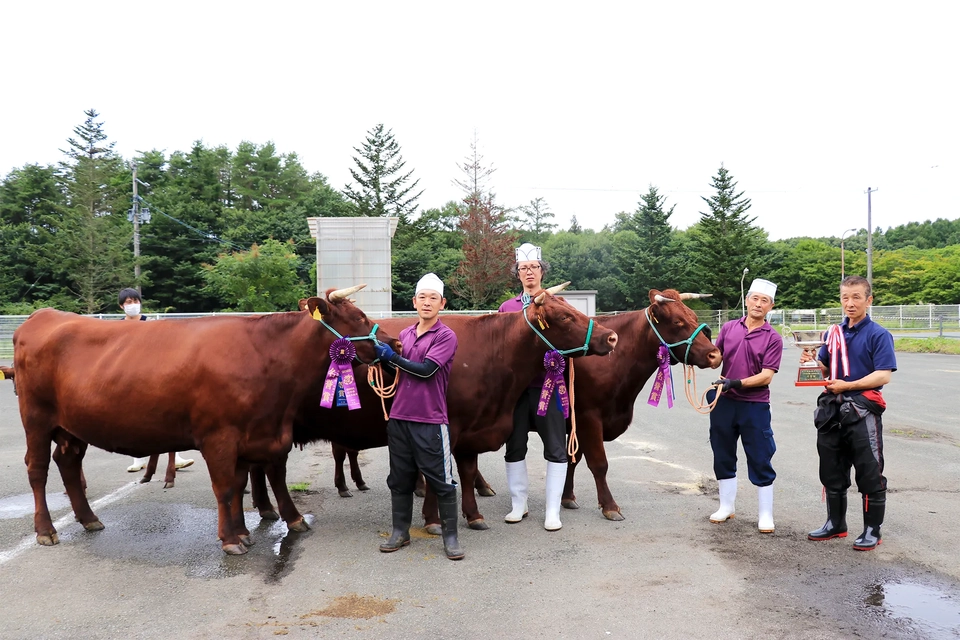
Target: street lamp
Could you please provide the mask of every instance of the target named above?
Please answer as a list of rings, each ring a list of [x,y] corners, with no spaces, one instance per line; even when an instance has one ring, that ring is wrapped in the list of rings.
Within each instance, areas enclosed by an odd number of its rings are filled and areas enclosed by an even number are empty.
[[[847,234],[851,232],[856,232],[858,229],[849,229],[844,231],[841,237],[841,283],[845,276],[844,248],[844,241]]]
[[[744,316],[746,315],[745,310],[744,281],[744,279],[749,270],[746,266],[743,270],[741,280],[741,297],[742,315]]]

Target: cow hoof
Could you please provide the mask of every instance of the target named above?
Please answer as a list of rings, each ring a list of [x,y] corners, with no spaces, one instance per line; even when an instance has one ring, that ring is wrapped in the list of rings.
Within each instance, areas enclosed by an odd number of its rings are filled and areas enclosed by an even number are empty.
[[[416,490],[414,492],[416,496],[421,498],[425,497],[425,490],[423,489],[414,489]]]
[[[477,490],[478,495],[484,497],[492,497],[497,495],[495,491],[490,487],[484,487]]]
[[[431,535],[438,536],[442,535],[442,526],[438,523],[433,524],[427,524],[424,528],[426,532]]]
[[[245,535],[239,535],[240,542],[243,546],[248,547],[254,546],[254,542],[249,534]]]
[[[301,533],[306,532],[310,530],[310,528],[306,521],[302,517],[292,523],[288,523],[288,530]]]
[[[370,489],[369,485],[363,484],[359,484],[357,488],[361,491],[369,491]]]
[[[272,510],[265,510],[260,512],[261,519],[266,520],[270,520],[275,521],[280,519],[279,515],[276,511]]]
[[[575,499],[571,499],[567,500],[562,500],[561,503],[564,508],[569,509],[579,509],[580,507],[578,503],[577,503]]]
[[[623,515],[621,514],[619,510],[614,511],[602,511],[605,518],[611,521],[623,521],[624,519]]]
[[[169,489],[174,488],[175,484],[172,480],[171,482],[165,482],[164,487],[164,489]]]
[[[349,498],[353,497],[351,492],[348,490],[342,490],[338,491],[339,496],[343,498]]]
[[[59,538],[57,533],[51,534],[37,534],[37,543],[43,546],[51,546],[55,545],[59,543]]]
[[[224,544],[222,548],[224,552],[228,555],[242,555],[247,553],[247,548],[241,543],[237,544]]]
[[[139,481],[139,483],[143,484],[148,483],[150,482],[150,478],[144,477],[142,477]]]
[[[89,523],[83,524],[84,528],[88,531],[100,531],[105,528],[103,524],[98,520]]]
[[[489,526],[482,517],[476,520],[468,522],[469,528],[476,530],[489,530]]]

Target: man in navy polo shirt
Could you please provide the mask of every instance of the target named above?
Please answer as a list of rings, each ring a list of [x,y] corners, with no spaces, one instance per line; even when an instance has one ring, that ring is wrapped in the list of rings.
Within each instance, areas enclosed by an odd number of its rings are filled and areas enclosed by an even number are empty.
[[[819,399],[815,422],[818,428],[817,447],[820,460],[819,475],[826,492],[827,520],[823,527],[808,534],[808,539],[818,541],[847,536],[846,514],[851,465],[855,468],[858,489],[862,496],[864,531],[852,546],[856,550],[874,550],[881,541],[880,528],[884,519],[887,482],[883,474],[882,413],[886,406],[881,391],[897,367],[892,335],[866,314],[873,301],[871,284],[862,276],[847,276],[840,285],[840,299],[846,319],[842,324],[832,326],[826,335],[826,345],[820,349],[817,361],[829,382]],[[800,362],[811,361],[813,357],[804,352]]]
[[[446,302],[443,296],[443,283],[434,273],[428,273],[418,281],[413,302],[419,321],[400,332],[399,339],[406,357],[402,357],[384,343],[376,347],[378,358],[399,368],[399,385],[393,401],[387,428],[390,471],[386,482],[391,491],[393,531],[389,539],[379,546],[382,552],[392,552],[410,544],[409,528],[412,521],[413,495],[419,469],[437,495],[445,553],[450,560],[459,560],[465,557],[457,538],[458,505],[449,435],[446,396],[450,372],[457,347],[457,336],[438,317]]]
[[[755,279],[751,284],[746,297],[747,316],[724,323],[715,344],[723,355],[722,378],[713,383],[720,386],[721,395],[710,415],[710,441],[714,456],[714,470],[719,484],[720,508],[709,517],[711,522],[720,523],[734,517],[737,488],[737,441],[741,439],[747,459],[748,477],[758,488],[758,530],[763,533],[774,532],[773,507],[773,483],[776,477],[771,461],[776,449],[771,423],[769,385],[779,368],[782,354],[782,338],[765,319],[773,307],[777,286],[768,280]],[[707,397],[711,402],[717,392],[711,391]]]

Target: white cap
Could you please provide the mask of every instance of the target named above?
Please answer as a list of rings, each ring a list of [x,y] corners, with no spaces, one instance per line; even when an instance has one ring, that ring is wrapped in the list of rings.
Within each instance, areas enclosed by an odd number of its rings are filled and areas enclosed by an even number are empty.
[[[773,301],[777,290],[777,285],[767,280],[758,278],[753,280],[748,290],[748,295],[751,293],[756,293],[767,296]]]
[[[425,275],[418,281],[415,292],[416,295],[425,290],[435,291],[443,297],[443,283],[437,275],[431,272]]]
[[[526,261],[541,260],[541,248],[530,243],[525,243],[515,249],[516,261],[519,262]]]

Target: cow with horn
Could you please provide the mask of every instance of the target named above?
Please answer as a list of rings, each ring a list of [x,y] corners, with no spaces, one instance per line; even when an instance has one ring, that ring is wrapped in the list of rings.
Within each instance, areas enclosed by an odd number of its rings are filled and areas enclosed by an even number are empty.
[[[303,406],[319,400],[334,354],[350,354],[362,362],[373,362],[376,341],[394,341],[348,299],[363,285],[308,299],[308,313],[284,313],[253,317],[213,317],[149,323],[108,322],[46,308],[35,312],[14,332],[14,366],[17,377],[20,411],[27,442],[26,464],[36,506],[34,521],[38,544],[55,545],[59,540],[47,507],[45,491],[52,442],[57,444],[53,454],[77,519],[89,531],[104,528],[91,509],[81,486],[82,460],[88,444],[110,451],[135,456],[197,448],[204,456],[218,504],[218,534],[226,554],[243,554],[252,542],[242,511],[242,488],[250,464],[265,464],[273,487],[285,486],[285,463],[294,439],[294,421]],[[151,362],[134,381],[127,375],[130,360]],[[308,528],[300,515],[287,510],[287,526],[296,531]],[[131,422],[123,410],[135,397],[141,416]]]
[[[615,439],[624,433],[633,421],[636,400],[650,376],[659,371],[665,371],[675,361],[701,368],[718,368],[722,361],[721,353],[710,340],[710,330],[683,301],[708,296],[709,294],[681,293],[672,289],[661,291],[652,288],[649,292],[650,305],[644,309],[601,318],[605,325],[617,332],[619,339],[617,350],[604,359],[586,358],[578,362],[575,383],[577,402],[576,420],[580,449],[596,482],[600,510],[608,520],[623,520],[620,508],[612,496],[606,480],[608,465],[603,442]],[[565,508],[579,508],[574,491],[574,475],[579,457],[568,465],[562,503]]]

